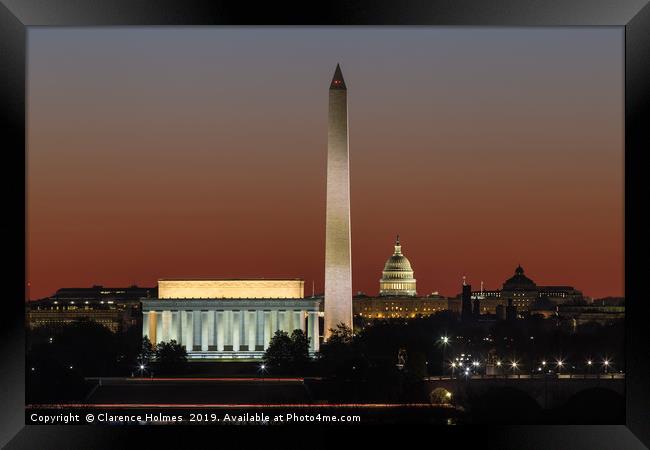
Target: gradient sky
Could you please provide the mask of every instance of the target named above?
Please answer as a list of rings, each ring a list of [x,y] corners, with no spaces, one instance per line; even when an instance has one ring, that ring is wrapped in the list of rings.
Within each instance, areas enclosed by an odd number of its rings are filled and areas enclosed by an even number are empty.
[[[593,297],[623,294],[624,178],[623,28],[444,28],[426,27],[300,28],[30,28],[28,35],[28,271],[31,299],[50,295],[59,287],[100,285],[154,285],[159,277],[297,277],[305,279],[306,293],[323,291],[328,88],[336,63],[340,62],[348,89],[350,137],[353,290],[376,294],[383,264],[392,252],[395,234],[400,233],[404,253],[413,264],[419,294],[456,295],[463,274],[475,287],[498,288],[520,262],[537,284],[571,284]]]

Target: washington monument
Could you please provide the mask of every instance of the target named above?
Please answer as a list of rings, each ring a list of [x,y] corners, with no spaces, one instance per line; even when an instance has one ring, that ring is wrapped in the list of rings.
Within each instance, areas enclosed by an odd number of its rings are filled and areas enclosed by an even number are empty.
[[[335,329],[341,322],[352,329],[352,292],[350,226],[349,153],[347,109],[347,89],[338,63],[329,90],[328,137],[326,219],[326,247],[324,312],[325,340],[331,335],[330,329]]]

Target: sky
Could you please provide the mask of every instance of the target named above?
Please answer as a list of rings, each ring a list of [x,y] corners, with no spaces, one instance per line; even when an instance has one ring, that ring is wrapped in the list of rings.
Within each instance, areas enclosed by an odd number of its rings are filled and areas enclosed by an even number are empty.
[[[353,290],[376,295],[384,262],[392,253],[396,233],[416,273],[418,294],[457,295],[464,274],[470,284],[495,290],[522,264],[528,276],[541,285],[572,285],[593,297],[624,294],[624,169],[623,28],[535,28],[353,27],[36,28],[28,30],[27,191],[27,268],[30,299],[52,295],[59,287],[154,285],[159,277],[304,278],[306,294],[323,292],[328,89],[336,64],[340,63],[348,90],[350,158]]]

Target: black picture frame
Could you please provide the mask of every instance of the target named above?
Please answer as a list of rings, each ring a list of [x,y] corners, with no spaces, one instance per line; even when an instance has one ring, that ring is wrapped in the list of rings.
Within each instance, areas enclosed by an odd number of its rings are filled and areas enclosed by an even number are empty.
[[[269,2],[253,5],[241,2],[162,0],[47,0],[0,0],[0,102],[3,158],[2,183],[5,207],[1,223],[3,238],[14,245],[4,247],[8,270],[4,274],[9,288],[0,311],[1,397],[0,443],[8,448],[95,448],[128,446],[133,433],[143,428],[92,426],[51,427],[24,424],[25,264],[25,181],[26,55],[28,27],[187,25],[409,25],[517,27],[562,26],[615,26],[625,28],[625,211],[626,383],[626,426],[494,426],[489,429],[470,428],[483,436],[445,427],[443,431],[462,443],[470,442],[497,448],[608,448],[642,448],[650,445],[650,391],[647,386],[650,370],[650,327],[646,326],[647,304],[642,291],[647,222],[643,215],[644,198],[640,192],[645,168],[643,143],[649,142],[650,10],[646,0],[573,0],[540,2],[535,0],[494,0],[487,2],[474,0],[398,2],[372,1],[349,3],[333,2],[317,5],[306,2],[297,8]],[[157,439],[178,439],[178,429],[156,427]],[[210,427],[192,427],[194,436],[207,435]],[[426,426],[418,430],[427,434]]]

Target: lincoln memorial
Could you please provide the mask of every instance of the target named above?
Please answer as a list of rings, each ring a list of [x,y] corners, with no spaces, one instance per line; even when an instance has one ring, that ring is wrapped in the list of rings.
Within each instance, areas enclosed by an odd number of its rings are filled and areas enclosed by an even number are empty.
[[[310,352],[316,352],[319,347],[319,298],[304,298],[304,281],[296,279],[252,279],[230,280],[200,279],[160,279],[158,283],[158,298],[142,298],[143,318],[143,336],[148,336],[152,344],[175,340],[186,348],[190,359],[240,359],[261,358],[275,332],[281,330],[290,333],[297,328],[303,330],[310,339]]]

